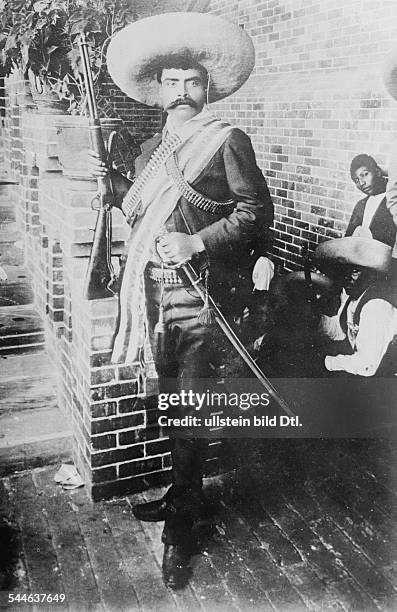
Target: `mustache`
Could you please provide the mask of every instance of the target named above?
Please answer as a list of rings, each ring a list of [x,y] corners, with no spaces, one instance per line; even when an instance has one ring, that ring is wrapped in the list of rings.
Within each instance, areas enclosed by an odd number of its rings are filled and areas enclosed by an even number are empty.
[[[189,105],[193,108],[197,108],[197,105],[195,101],[188,97],[184,97],[186,98],[179,98],[170,103],[167,107],[169,109],[175,108],[180,105]]]

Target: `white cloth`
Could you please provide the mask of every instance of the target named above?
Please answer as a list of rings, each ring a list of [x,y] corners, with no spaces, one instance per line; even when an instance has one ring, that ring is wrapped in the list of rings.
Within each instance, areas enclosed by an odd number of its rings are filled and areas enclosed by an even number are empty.
[[[172,123],[172,118],[168,116],[162,132],[162,137],[165,138],[168,132],[172,134],[176,133],[183,141],[186,136],[186,131],[189,130],[190,125],[196,123],[214,119],[214,116],[207,105],[205,105],[201,112],[184,122],[181,126],[177,127]]]
[[[257,260],[254,266],[252,274],[252,279],[254,286],[254,290],[262,291],[270,289],[269,288],[270,283],[274,276],[274,265],[272,261],[268,258],[264,256],[260,256]]]
[[[349,296],[343,288],[340,298],[341,302],[337,314],[333,316],[329,316],[322,313],[319,326],[320,333],[327,336],[331,340],[336,341],[340,341],[345,340],[346,336],[340,325],[340,315]]]
[[[362,224],[360,226],[356,227],[353,233],[353,236],[359,237],[374,238],[370,229],[370,225],[376,212],[385,196],[384,192],[373,196],[369,196],[365,205]]]
[[[325,365],[328,371],[343,371],[362,376],[374,376],[385,354],[390,343],[397,331],[397,309],[384,299],[372,299],[363,306],[360,316],[359,326],[354,324],[354,313],[364,293],[357,300],[353,300],[348,304],[346,313],[347,317],[347,337],[354,353],[350,355],[325,356]],[[320,331],[335,341],[347,338],[340,325],[340,315],[345,305],[348,295],[343,292],[341,305],[336,315],[332,317],[322,316],[320,324]]]

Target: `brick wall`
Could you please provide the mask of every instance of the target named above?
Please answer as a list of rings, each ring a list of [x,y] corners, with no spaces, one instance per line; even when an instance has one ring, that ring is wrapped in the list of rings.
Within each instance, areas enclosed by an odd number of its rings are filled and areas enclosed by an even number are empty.
[[[324,237],[337,237],[344,233],[352,208],[361,196],[351,182],[349,171],[350,160],[358,153],[370,153],[382,165],[386,166],[397,129],[397,103],[387,95],[382,82],[382,65],[386,54],[397,42],[397,3],[379,0],[241,0],[233,2],[226,0],[211,0],[212,12],[241,25],[252,36],[256,51],[256,67],[248,82],[237,94],[214,106],[219,114],[243,129],[251,136],[260,166],[266,175],[276,209],[275,238],[272,250],[275,260],[288,270],[300,267],[302,246],[308,244],[311,249]]]

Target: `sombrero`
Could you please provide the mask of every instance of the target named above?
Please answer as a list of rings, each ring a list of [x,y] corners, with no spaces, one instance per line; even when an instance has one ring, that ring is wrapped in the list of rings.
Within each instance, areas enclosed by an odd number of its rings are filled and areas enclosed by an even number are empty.
[[[334,281],[326,275],[315,271],[310,271],[310,281],[312,285],[314,290],[321,292],[322,291],[331,291],[334,286]],[[296,271],[289,273],[284,277],[286,284],[294,283],[292,284],[302,285],[308,282],[303,271]]]
[[[248,78],[254,66],[255,56],[253,44],[247,33],[237,25],[210,14],[178,12],[161,14],[134,22],[118,32],[110,42],[107,54],[107,63],[109,72],[114,82],[130,97],[149,106],[159,105],[158,86],[156,72],[161,66],[163,60],[173,56],[188,55],[196,62],[204,67],[210,75],[209,102],[219,100],[237,91]]]
[[[392,97],[397,100],[397,48],[395,48],[387,55],[386,59],[383,72],[383,78],[385,86],[387,90]]]
[[[353,237],[345,237],[338,239],[334,239],[324,242],[318,246],[314,253],[314,258],[315,262],[321,265],[322,262],[334,262],[342,264],[354,265],[364,268],[368,268],[385,274],[388,272],[391,262],[392,248],[381,242],[371,238]]]
[[[295,302],[298,306],[301,303],[299,298],[305,295],[306,290],[311,289],[312,297],[316,295],[325,297],[333,293],[335,289],[335,281],[328,276],[317,271],[310,271],[310,287],[309,284],[309,278],[306,278],[305,271],[294,271],[282,276],[277,276],[272,280],[271,289],[271,294],[278,296],[287,296]]]

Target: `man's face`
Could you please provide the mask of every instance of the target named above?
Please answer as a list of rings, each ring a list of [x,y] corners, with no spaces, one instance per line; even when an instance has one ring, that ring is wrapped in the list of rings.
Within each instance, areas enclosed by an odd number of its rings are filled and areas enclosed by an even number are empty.
[[[343,279],[343,285],[347,294],[354,299],[358,298],[363,292],[370,284],[372,280],[373,275],[370,270],[363,268],[348,266],[344,272]]]
[[[160,93],[163,108],[170,116],[174,116],[184,122],[196,115],[203,109],[206,99],[206,83],[203,83],[202,77],[200,71],[196,69],[190,69],[186,70],[178,69],[164,69],[161,76]]]
[[[355,184],[364,194],[368,196],[375,195],[380,192],[380,170],[371,170],[366,166],[362,166],[356,170],[354,174],[353,180]]]

